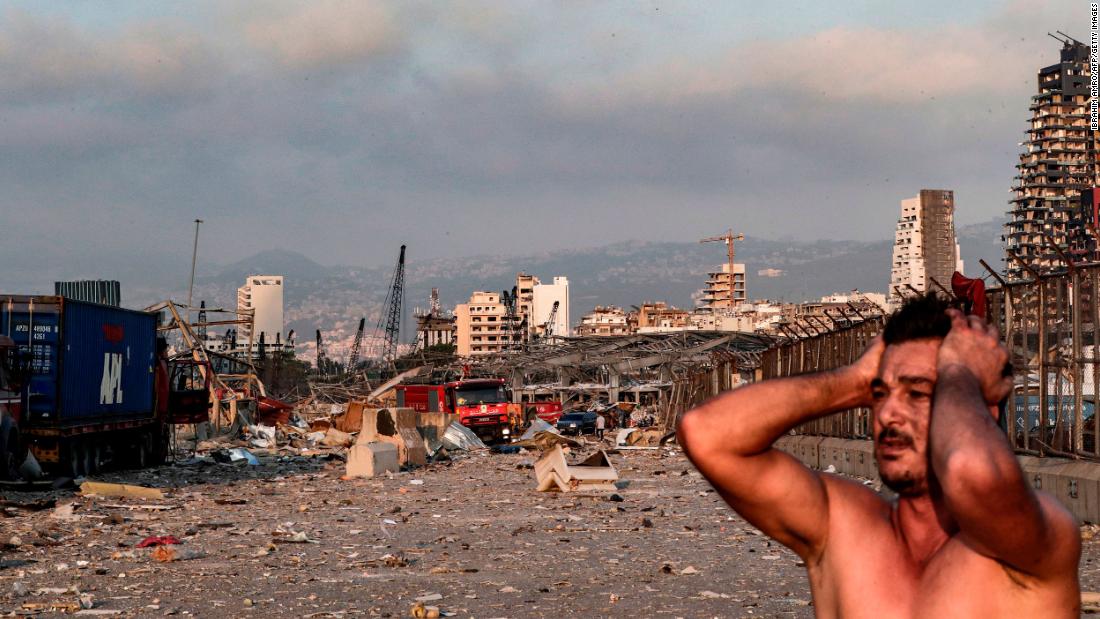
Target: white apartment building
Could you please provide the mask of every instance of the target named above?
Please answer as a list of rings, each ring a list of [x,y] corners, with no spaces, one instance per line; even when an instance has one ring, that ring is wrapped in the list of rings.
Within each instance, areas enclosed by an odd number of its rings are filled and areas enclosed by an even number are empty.
[[[568,278],[563,276],[555,276],[552,284],[543,284],[537,280],[533,287],[533,300],[529,324],[534,335],[540,337],[544,337],[546,327],[551,317],[554,313],[552,335],[558,337],[570,336],[570,299]],[[554,310],[555,301],[559,305],[555,314]]]
[[[258,350],[261,332],[266,346],[271,347],[278,343],[284,343],[283,338],[284,317],[283,310],[284,292],[284,276],[272,275],[251,275],[246,278],[245,285],[238,288],[238,312],[254,311],[252,338],[253,351]],[[250,333],[250,325],[244,324],[237,329],[237,347],[248,348]]]

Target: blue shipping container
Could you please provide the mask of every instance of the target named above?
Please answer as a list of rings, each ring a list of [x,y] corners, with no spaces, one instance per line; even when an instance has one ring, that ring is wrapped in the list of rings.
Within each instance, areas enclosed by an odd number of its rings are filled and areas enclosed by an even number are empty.
[[[1026,428],[1030,430],[1038,427],[1041,421],[1040,400],[1038,395],[1026,395],[1015,395],[1016,427],[1017,431],[1025,429],[1025,407],[1026,409]],[[1074,395],[1062,395],[1060,401],[1057,395],[1047,395],[1046,421],[1049,426],[1053,427],[1060,413],[1065,422],[1072,423],[1074,416]],[[1094,415],[1095,405],[1091,400],[1082,398],[1082,419],[1089,419]]]
[[[27,410],[22,423],[26,427],[65,427],[150,418],[154,415],[154,369],[157,316],[153,314],[51,296],[28,297],[0,295],[0,334],[11,336],[29,361],[31,376],[29,383]]]

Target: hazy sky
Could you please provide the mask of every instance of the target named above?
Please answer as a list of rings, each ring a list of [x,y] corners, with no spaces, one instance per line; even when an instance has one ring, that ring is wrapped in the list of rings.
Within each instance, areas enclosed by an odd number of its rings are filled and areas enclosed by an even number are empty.
[[[228,261],[271,247],[291,248],[328,264],[390,264],[403,241],[417,258],[560,249],[633,239],[692,240],[733,227],[752,236],[882,240],[891,236],[901,200],[922,188],[955,189],[960,223],[983,221],[1004,213],[1038,67],[1057,62],[1059,44],[1045,34],[1059,29],[1087,41],[1088,2],[914,2],[883,9],[880,2],[800,2],[378,1],[42,2],[0,2],[0,255],[55,252],[80,262],[103,254],[190,253],[193,218],[204,218],[203,246]]]

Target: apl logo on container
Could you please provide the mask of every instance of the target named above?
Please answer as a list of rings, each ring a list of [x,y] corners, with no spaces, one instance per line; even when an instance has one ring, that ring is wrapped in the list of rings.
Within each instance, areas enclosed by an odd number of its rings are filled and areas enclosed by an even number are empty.
[[[123,356],[121,353],[111,353],[109,352],[104,354],[103,372],[101,380],[100,404],[120,404],[123,400],[123,393],[121,385],[122,378]]]
[[[100,404],[121,404],[123,400],[123,393],[121,385],[123,366],[123,354],[108,352],[104,354],[103,371],[101,381]],[[107,341],[115,343],[121,342],[124,337],[123,327],[116,325],[103,325],[104,336]]]

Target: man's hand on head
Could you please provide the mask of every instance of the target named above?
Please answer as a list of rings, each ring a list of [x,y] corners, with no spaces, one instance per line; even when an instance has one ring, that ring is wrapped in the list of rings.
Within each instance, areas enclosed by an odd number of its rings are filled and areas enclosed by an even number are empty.
[[[1005,376],[1004,371],[1009,358],[1008,350],[1001,344],[997,328],[987,323],[980,317],[964,315],[961,311],[950,308],[947,312],[953,323],[950,331],[939,348],[937,360],[937,369],[941,377],[947,374],[954,368],[965,368],[978,380],[985,403],[995,405],[1009,394],[1013,385],[1012,376]]]
[[[858,378],[858,383],[863,392],[861,396],[861,406],[869,407],[872,403],[871,383],[878,375],[880,363],[886,346],[881,334],[870,341],[866,349],[859,359],[849,366],[849,370],[855,373]]]

